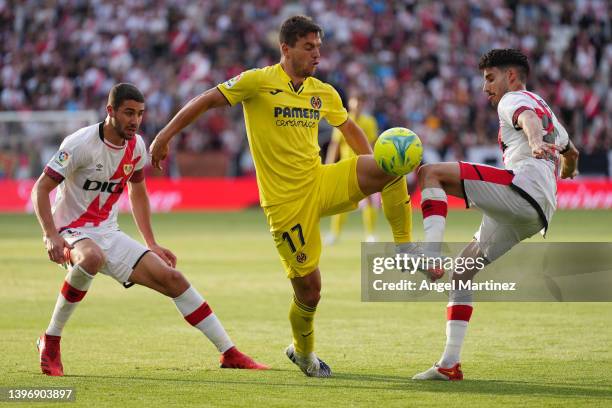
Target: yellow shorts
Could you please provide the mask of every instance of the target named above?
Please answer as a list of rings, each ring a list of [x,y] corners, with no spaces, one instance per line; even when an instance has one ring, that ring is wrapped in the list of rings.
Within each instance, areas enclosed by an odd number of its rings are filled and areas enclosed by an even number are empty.
[[[289,278],[302,277],[308,275],[318,267],[321,251],[320,218],[331,215],[356,209],[359,201],[365,197],[359,187],[357,177],[357,156],[333,164],[320,166],[309,190],[304,192],[303,199],[262,208],[267,218],[274,241],[284,267]]]

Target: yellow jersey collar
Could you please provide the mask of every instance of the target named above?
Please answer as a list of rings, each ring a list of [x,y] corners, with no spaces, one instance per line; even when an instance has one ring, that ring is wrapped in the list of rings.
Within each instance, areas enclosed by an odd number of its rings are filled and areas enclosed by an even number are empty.
[[[310,78],[306,78],[302,83],[299,88],[295,89],[291,79],[287,73],[284,70],[281,64],[279,62],[276,67],[279,75],[285,83],[287,83],[289,87],[294,93],[298,94],[298,95],[302,93],[307,82]]]

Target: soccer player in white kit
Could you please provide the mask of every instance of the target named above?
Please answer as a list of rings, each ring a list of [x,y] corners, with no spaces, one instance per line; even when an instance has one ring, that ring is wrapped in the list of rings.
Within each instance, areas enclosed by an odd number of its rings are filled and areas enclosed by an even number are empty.
[[[64,139],[58,151],[49,162],[33,188],[32,199],[38,220],[43,230],[43,238],[50,260],[67,266],[68,272],[57,300],[49,326],[37,342],[42,373],[53,376],[63,376],[63,370],[60,352],[60,341],[63,328],[76,307],[84,297],[98,271],[110,276],[127,287],[137,283],[171,297],[186,321],[201,331],[217,348],[221,354],[221,368],[267,369],[236,349],[215,314],[200,294],[176,268],[176,257],[171,251],[157,244],[151,226],[150,207],[143,171],[147,158],[147,149],[141,136],[137,134],[144,112],[144,97],[134,85],[123,83],[114,86],[109,93],[106,118],[104,122],[83,128]],[[143,245],[120,231],[117,222],[118,200],[126,186],[136,224],[147,246]],[[48,194],[59,186],[53,208]]]
[[[572,178],[577,175],[578,152],[570,140],[566,131],[543,99],[525,88],[530,66],[527,57],[516,49],[493,49],[483,56],[479,63],[479,69],[483,71],[484,83],[483,89],[493,107],[497,107],[500,125],[498,139],[503,155],[504,169],[464,162],[428,164],[419,169],[418,178],[422,193],[421,203],[425,236],[425,246],[435,253],[443,239],[447,210],[447,194],[464,198],[467,207],[474,206],[483,212],[482,222],[472,241],[459,256],[485,259],[486,263],[492,262],[510,250],[514,245],[540,231],[545,232],[556,208],[556,180],[560,170],[560,178]],[[447,309],[446,344],[443,355],[433,367],[412,377],[417,380],[463,380],[460,362],[460,352],[472,312],[472,293],[468,290],[450,291]],[[456,280],[470,280],[477,272],[477,268],[451,276]],[[443,276],[442,270],[428,270],[433,281]]]

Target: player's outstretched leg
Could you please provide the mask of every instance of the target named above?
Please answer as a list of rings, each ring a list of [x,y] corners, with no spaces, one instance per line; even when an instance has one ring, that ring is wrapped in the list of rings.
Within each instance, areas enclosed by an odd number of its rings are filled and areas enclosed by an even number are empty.
[[[50,323],[44,334],[40,336],[36,343],[39,354],[41,371],[46,375],[55,376],[64,376],[61,358],[60,342],[63,329],[74,311],[86,294],[98,269],[104,264],[104,255],[98,246],[89,239],[85,239],[76,243],[70,254],[72,266],[68,266],[68,271],[57,299]]]
[[[412,242],[412,210],[405,177],[400,177],[388,175],[378,167],[372,155],[362,155],[358,157],[357,172],[358,181],[360,190],[366,195],[370,195],[377,192],[381,192],[383,211],[387,220],[391,227],[394,239],[397,244]]]
[[[423,221],[425,237],[425,241],[432,244],[426,247],[431,252],[440,254],[440,244],[444,239],[445,224],[448,210],[447,199],[447,194],[463,198],[464,196],[461,186],[461,180],[459,166],[457,162],[452,163],[442,163],[428,164],[420,167],[417,174],[419,185],[421,189],[421,206],[423,214]]]
[[[447,200],[447,194],[459,197],[464,197],[461,182],[459,167],[459,163],[438,163],[421,166],[418,171],[418,179],[421,190],[421,205],[423,217],[424,233],[424,242],[421,246],[407,245],[399,247],[400,252],[419,257],[424,254],[433,261],[430,265],[419,270],[424,273],[433,281],[440,279],[444,274],[444,270],[437,262],[441,252],[441,244],[443,240],[448,209]]]
[[[471,289],[462,289],[449,291],[449,301],[447,308],[446,341],[444,352],[438,362],[425,371],[415,375],[412,379],[419,380],[463,380],[463,373],[461,370],[460,355],[463,344],[473,309],[473,295]],[[482,257],[478,244],[474,241],[464,248],[459,257],[473,258]],[[471,280],[479,270],[475,268],[467,270],[462,274],[453,274],[453,280],[458,281],[464,281]]]
[[[183,275],[177,270],[166,265],[156,254],[149,252],[143,257],[130,277],[131,282],[146,286],[172,298],[176,306],[186,321],[204,334],[215,346],[221,354],[220,360],[221,368],[252,369],[261,370],[268,369],[268,366],[259,363],[237,349],[231,340],[221,323],[208,304],[196,289],[192,287]]]
[[[382,203],[383,211],[392,231],[395,243],[399,244],[412,242],[412,210],[410,197],[407,191],[406,178],[402,176],[386,184],[381,191]]]
[[[304,277],[291,278],[291,282],[294,289],[294,296],[291,303],[289,317],[293,334],[293,343],[288,346],[286,350],[286,354],[289,359],[300,368],[305,375],[312,377],[331,377],[332,373],[329,366],[316,356],[314,352],[315,337],[314,324],[314,318],[316,311],[316,307],[320,299],[321,281],[319,268]]]

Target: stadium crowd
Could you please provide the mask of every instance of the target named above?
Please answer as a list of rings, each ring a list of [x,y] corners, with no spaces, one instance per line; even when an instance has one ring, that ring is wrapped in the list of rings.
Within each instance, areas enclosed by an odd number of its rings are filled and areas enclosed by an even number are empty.
[[[549,101],[581,150],[599,173],[608,173],[607,155],[612,147],[612,3],[605,0],[508,0],[406,1],[357,0],[290,3],[279,0],[256,0],[252,2],[164,0],[105,1],[97,0],[20,1],[0,0],[0,110],[76,110],[93,109],[103,113],[109,89],[120,80],[134,83],[145,93],[147,112],[141,133],[150,141],[177,109],[197,94],[249,68],[278,62],[277,29],[283,18],[295,14],[309,14],[325,31],[323,57],[316,76],[349,93],[357,90],[369,96],[369,109],[375,116],[381,129],[401,125],[415,130],[438,159],[462,158],[470,147],[497,144],[497,116],[482,93],[482,76],[477,69],[478,57],[492,47],[518,47],[528,54],[533,65],[529,88]],[[184,151],[221,150],[233,159],[232,175],[250,170],[240,107],[211,112],[182,135],[177,148]],[[0,151],[5,153],[25,148],[4,143],[0,134]]]

